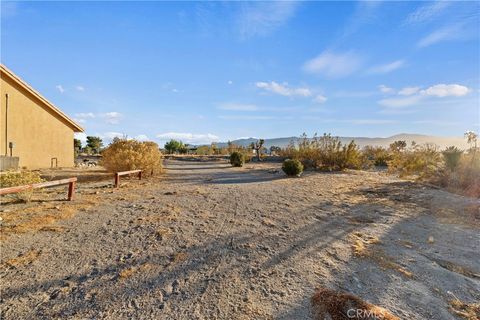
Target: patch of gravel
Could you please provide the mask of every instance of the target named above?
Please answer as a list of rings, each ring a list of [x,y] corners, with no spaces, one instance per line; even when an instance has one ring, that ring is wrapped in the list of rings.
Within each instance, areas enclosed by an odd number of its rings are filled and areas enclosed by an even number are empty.
[[[460,319],[449,310],[449,302],[454,296],[464,302],[480,301],[479,214],[466,214],[479,208],[478,201],[391,177],[380,172],[306,173],[300,178],[285,178],[277,163],[250,163],[244,168],[231,168],[226,161],[202,162],[166,160],[167,175],[141,180],[125,180],[120,190],[112,190],[109,185],[101,182],[80,185],[74,214],[53,223],[55,227],[19,233],[11,232],[1,241],[1,313],[3,319],[254,319],[310,319],[310,299],[317,285],[350,292],[363,299],[387,309],[402,319]],[[0,216],[8,214],[11,218],[2,222],[2,233],[15,224],[12,214],[22,215],[30,209],[42,214],[69,209],[72,204],[55,199],[24,205],[1,205]],[[362,248],[354,254],[358,240]]]

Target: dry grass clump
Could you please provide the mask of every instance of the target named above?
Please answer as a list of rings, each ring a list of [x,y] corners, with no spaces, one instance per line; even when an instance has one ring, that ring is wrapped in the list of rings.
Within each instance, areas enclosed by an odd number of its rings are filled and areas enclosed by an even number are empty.
[[[269,227],[275,227],[276,225],[271,219],[265,218],[264,218],[261,223],[266,226]]]
[[[63,227],[54,225],[58,221],[68,219],[74,216],[79,211],[84,211],[97,204],[100,199],[90,198],[88,200],[83,198],[83,201],[73,202],[59,206],[54,206],[47,204],[40,204],[20,210],[2,213],[2,224],[0,227],[0,240],[6,240],[11,234],[28,233],[26,232],[47,231],[60,232],[65,231]]]
[[[124,269],[119,272],[118,277],[121,280],[125,280],[137,273],[144,272],[152,268],[152,265],[149,263],[143,263],[145,264],[140,264],[142,265],[128,267]]]
[[[378,264],[381,268],[394,270],[400,273],[409,278],[413,278],[413,273],[408,270],[397,263],[396,263],[392,257],[388,256],[381,250],[373,250],[367,249],[363,255],[364,257],[368,257],[369,258]]]
[[[28,185],[43,182],[43,180],[38,172],[28,171],[23,171],[19,172],[13,171],[7,171],[4,173],[0,174],[0,187],[3,188],[18,186]],[[13,194],[7,195],[8,196],[18,200],[26,202],[30,201],[34,191],[35,190],[31,189],[25,191]]]
[[[352,248],[355,255],[361,256],[366,254],[368,246],[372,244],[376,244],[380,242],[378,238],[379,237],[367,235],[363,233],[359,232],[355,232],[351,234],[351,237],[353,241]]]
[[[378,237],[365,234],[361,232],[355,232],[350,235],[350,239],[352,240],[352,248],[354,255],[361,257],[370,259],[377,263],[381,268],[394,270],[400,273],[409,278],[413,278],[413,273],[409,271],[394,261],[394,259],[385,254],[380,248],[374,248],[370,245],[381,243]]]
[[[165,239],[169,237],[172,233],[171,229],[167,228],[157,228],[155,232],[156,236],[160,238],[161,239]]]
[[[456,298],[450,301],[449,302],[450,306],[450,310],[455,314],[464,318],[464,319],[471,320],[476,320],[480,319],[480,303],[465,303]]]
[[[162,172],[162,155],[157,144],[153,142],[141,142],[136,140],[118,139],[114,139],[112,143],[102,152],[102,159],[101,163],[108,171],[113,172],[126,171],[140,169],[145,170],[148,172],[157,173]]]
[[[18,257],[7,260],[4,264],[6,266],[12,268],[17,268],[21,266],[29,264],[36,260],[41,253],[41,250],[37,250],[31,249],[31,250],[25,253],[18,256]]]
[[[377,320],[381,319],[386,320],[400,320],[399,318],[393,315],[387,310],[378,306],[369,303],[351,294],[336,291],[326,288],[318,288],[311,299],[313,314],[315,320],[326,320],[324,319],[339,320],[357,319],[368,320]]]

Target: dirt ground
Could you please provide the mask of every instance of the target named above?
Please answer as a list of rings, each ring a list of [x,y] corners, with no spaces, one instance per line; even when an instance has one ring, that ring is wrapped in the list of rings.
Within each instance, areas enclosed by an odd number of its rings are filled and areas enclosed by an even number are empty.
[[[463,319],[451,306],[452,301],[472,303],[480,300],[480,203],[478,199],[467,198],[376,172],[353,171],[342,173],[307,172],[301,178],[286,178],[280,169],[280,164],[249,164],[243,168],[232,168],[225,161],[203,162],[167,160],[165,175],[138,180],[125,180],[119,190],[114,190],[109,180],[80,183],[76,200],[72,202],[63,201],[66,188],[58,188],[35,195],[34,200],[26,205],[1,202],[1,319],[311,319],[310,298],[318,286],[349,292],[367,301],[385,308],[402,319]]]

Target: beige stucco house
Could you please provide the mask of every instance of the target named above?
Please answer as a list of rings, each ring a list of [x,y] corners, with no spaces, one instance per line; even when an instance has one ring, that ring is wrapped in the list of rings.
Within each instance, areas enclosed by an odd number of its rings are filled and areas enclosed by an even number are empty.
[[[0,115],[0,161],[8,162],[10,157],[18,157],[18,166],[30,169],[56,167],[70,167],[74,165],[74,152],[73,141],[75,132],[84,132],[81,127],[11,71],[3,65],[0,65],[1,81],[0,86],[1,98]]]

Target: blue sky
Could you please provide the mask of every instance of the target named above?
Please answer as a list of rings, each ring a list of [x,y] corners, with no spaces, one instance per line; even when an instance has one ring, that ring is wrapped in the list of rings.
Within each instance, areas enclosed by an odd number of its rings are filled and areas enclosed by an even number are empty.
[[[467,130],[478,130],[480,121],[480,6],[477,2],[181,2],[1,2],[1,62],[81,124],[89,135],[101,135],[106,141],[119,134],[161,142],[174,137],[194,144],[248,137],[269,138],[328,132],[343,136],[386,136],[405,132],[459,137]]]

